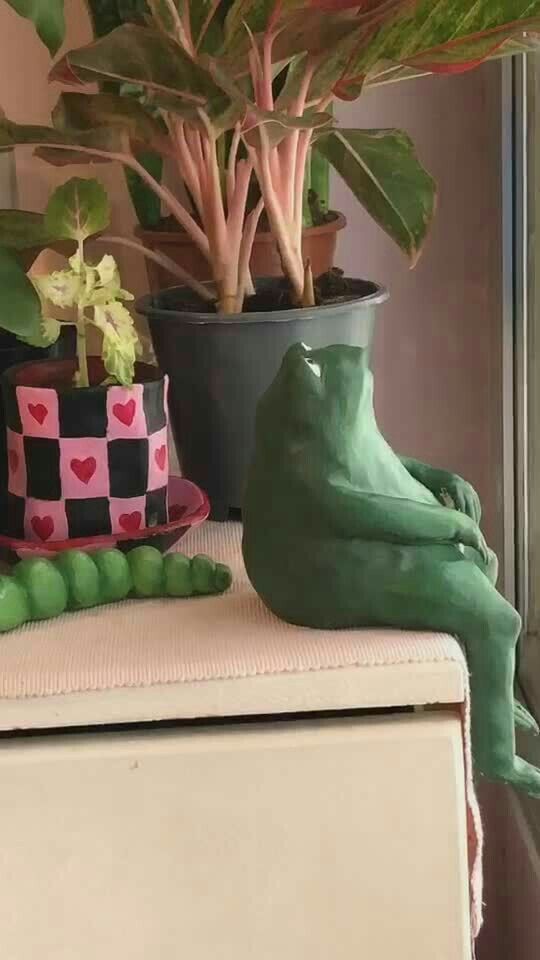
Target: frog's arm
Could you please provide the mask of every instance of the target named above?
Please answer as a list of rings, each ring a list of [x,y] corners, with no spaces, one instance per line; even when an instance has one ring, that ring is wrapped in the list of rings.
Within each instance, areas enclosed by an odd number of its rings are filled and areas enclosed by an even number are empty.
[[[74,550],[63,552],[53,561],[42,558],[28,558],[17,564],[11,576],[0,576],[0,632],[12,629],[28,621],[46,619],[58,616],[65,611],[86,608],[122,600],[128,597],[183,597],[224,593],[232,583],[231,569],[202,554],[191,559],[179,553],[164,556],[154,547],[140,546],[126,554],[116,549],[98,551],[90,554]]]
[[[470,483],[453,473],[433,467],[415,459],[400,456],[400,460],[412,477],[432,492],[438,500],[448,506],[452,506],[471,517],[476,523],[480,523],[481,515],[481,505],[478,495]]]
[[[371,493],[361,492],[343,482],[331,481],[326,490],[325,501],[318,504],[318,511],[340,536],[398,543],[424,545],[445,542],[461,543],[478,550],[487,561],[487,547],[478,525],[467,515],[446,507]]]

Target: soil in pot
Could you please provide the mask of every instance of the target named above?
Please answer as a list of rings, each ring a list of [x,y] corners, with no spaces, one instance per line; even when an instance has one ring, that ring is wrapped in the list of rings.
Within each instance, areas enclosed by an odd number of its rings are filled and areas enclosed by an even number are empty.
[[[199,280],[210,280],[208,264],[189,236],[181,230],[174,218],[165,218],[160,228],[153,230],[146,230],[140,227],[136,228],[136,234],[146,247],[165,254]],[[310,259],[315,277],[323,274],[333,268],[337,241],[337,233],[346,226],[346,218],[340,213],[333,211],[326,215],[328,219],[322,224],[304,229],[303,235],[303,252],[304,260]],[[279,254],[272,234],[268,230],[262,229],[256,233],[251,262],[251,269],[253,277],[279,277],[283,274]],[[152,261],[147,260],[147,269],[150,288],[153,293],[171,286],[171,275]]]
[[[7,532],[10,536],[43,542],[116,533],[134,532],[167,521],[167,379],[153,366],[138,363],[133,387],[105,384],[106,374],[100,358],[89,358],[89,369],[92,387],[84,388],[73,387],[76,360],[30,362],[13,367],[3,375],[3,385],[8,461]]]
[[[257,401],[272,381],[288,348],[299,341],[313,347],[344,343],[370,348],[376,307],[386,299],[386,292],[374,283],[340,277],[339,271],[326,278],[326,301],[314,308],[290,308],[287,283],[279,278],[258,281],[256,295],[246,303],[246,311],[241,314],[222,316],[207,312],[207,305],[186,288],[175,288],[142,299],[136,307],[148,320],[158,362],[170,377],[169,410],[180,464],[184,475],[206,490],[210,498],[214,519],[226,519],[232,509],[241,508],[248,467],[251,459]]]

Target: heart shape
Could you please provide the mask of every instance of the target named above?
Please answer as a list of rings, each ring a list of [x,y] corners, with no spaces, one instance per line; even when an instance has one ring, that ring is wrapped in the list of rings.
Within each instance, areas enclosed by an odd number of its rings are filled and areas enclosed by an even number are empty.
[[[118,420],[126,426],[131,426],[135,417],[136,407],[135,399],[131,399],[124,404],[120,403],[115,403],[113,406],[113,414]]]
[[[19,464],[19,456],[17,452],[13,449],[9,449],[8,454],[9,465],[11,472],[15,473],[17,471]]]
[[[43,541],[49,539],[54,530],[54,522],[52,517],[48,515],[43,517],[34,516],[31,520],[31,526],[37,536]]]
[[[122,529],[127,532],[135,532],[139,530],[142,522],[142,515],[140,511],[135,511],[129,514],[127,513],[120,515],[119,519],[119,523]]]
[[[87,457],[86,459],[82,460],[75,458],[71,460],[70,465],[71,469],[78,479],[84,484],[88,484],[95,472],[97,465],[95,457]]]
[[[166,445],[164,443],[162,446],[155,450],[154,457],[157,465],[159,469],[163,471],[166,467],[167,453]]]
[[[48,410],[46,406],[41,403],[35,404],[29,403],[28,408],[29,412],[39,425],[42,426],[48,414]]]

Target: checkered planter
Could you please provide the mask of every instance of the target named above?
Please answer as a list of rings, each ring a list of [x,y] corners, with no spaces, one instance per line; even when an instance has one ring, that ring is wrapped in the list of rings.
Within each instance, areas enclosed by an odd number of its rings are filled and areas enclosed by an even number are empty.
[[[119,386],[99,386],[78,389],[71,386],[74,364],[70,361],[42,362],[14,366],[3,376],[3,392],[6,417],[8,459],[8,500],[7,531],[11,536],[36,541],[50,541],[114,533],[126,533],[167,522],[168,453],[167,448],[167,381],[154,366],[138,364],[136,383],[130,388]],[[100,360],[91,358],[91,381],[101,381],[105,375]]]

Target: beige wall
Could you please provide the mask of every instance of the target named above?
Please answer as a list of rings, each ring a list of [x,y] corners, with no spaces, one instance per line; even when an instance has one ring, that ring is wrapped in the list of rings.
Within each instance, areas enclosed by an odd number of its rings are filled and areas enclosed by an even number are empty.
[[[497,552],[502,552],[502,416],[500,168],[500,65],[490,65],[470,74],[448,78],[433,78],[389,86],[367,94],[358,102],[339,106],[340,120],[347,126],[402,127],[414,137],[421,159],[439,183],[438,213],[423,255],[415,271],[410,271],[405,257],[366,215],[341,181],[334,181],[332,202],[348,216],[349,229],[341,235],[338,262],[349,274],[376,279],[390,288],[391,300],[381,312],[377,331],[375,356],[378,411],[381,425],[391,443],[403,452],[458,471],[476,485],[484,502],[486,531]]]
[[[19,17],[5,3],[0,3],[0,106],[9,118],[20,122],[47,123],[60,90],[59,84],[47,84],[47,75],[50,68],[50,58],[47,50],[36,37],[32,25]],[[108,187],[114,225],[119,232],[131,233],[135,221],[121,170],[115,165],[53,167],[33,157],[31,148],[17,148],[16,159],[20,206],[26,209],[42,210],[50,190],[73,175],[98,175]],[[82,44],[92,37],[85,5],[81,0],[72,0],[66,4],[67,24],[68,29],[66,48]],[[145,265],[137,254],[115,248],[115,254],[122,269],[124,284],[137,295],[146,291]]]

